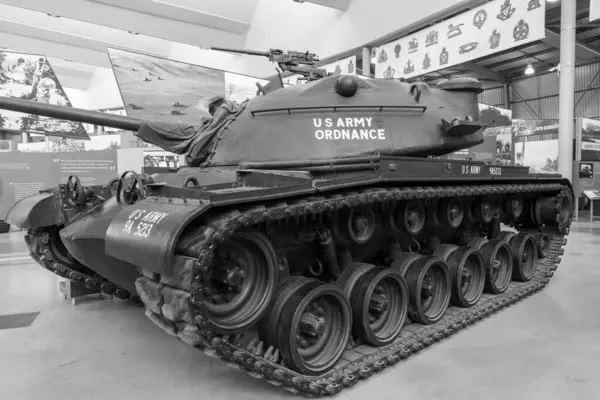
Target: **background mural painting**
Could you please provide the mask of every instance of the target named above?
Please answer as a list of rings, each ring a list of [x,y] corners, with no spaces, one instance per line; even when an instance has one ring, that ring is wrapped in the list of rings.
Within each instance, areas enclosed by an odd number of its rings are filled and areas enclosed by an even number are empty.
[[[529,166],[532,173],[558,173],[558,120],[529,120],[513,119],[513,128],[515,163],[519,165]]]
[[[386,44],[376,49],[376,77],[410,78],[443,69],[544,38],[545,34],[545,0],[496,0],[403,38]]]
[[[134,117],[146,119],[158,119],[195,125],[201,123],[201,117],[209,117],[207,100],[219,94],[229,100],[240,102],[255,96],[257,91],[256,82],[265,85],[268,81],[252,77],[227,72],[197,65],[179,62],[147,55],[109,48],[108,53],[127,114]]]
[[[105,150],[101,151],[53,153],[3,152],[0,161],[0,219],[4,219],[11,206],[18,200],[37,193],[42,189],[54,187],[59,183],[65,183],[70,175],[76,174],[83,185],[92,185],[107,184],[112,179],[117,177],[117,152],[113,150]]]
[[[0,96],[23,99],[49,104],[73,107],[48,61],[44,56],[11,52],[0,51]],[[37,116],[4,110],[0,110],[0,129],[12,131],[21,131],[59,137],[89,140],[89,137],[81,123]]]

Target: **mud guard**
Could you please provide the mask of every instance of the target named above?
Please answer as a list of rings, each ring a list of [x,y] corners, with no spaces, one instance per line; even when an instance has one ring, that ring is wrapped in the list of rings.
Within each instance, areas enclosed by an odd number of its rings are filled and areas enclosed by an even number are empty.
[[[210,202],[197,200],[189,200],[185,203],[180,199],[153,198],[144,200],[126,207],[114,218],[107,229],[105,241],[105,251],[107,255],[144,268],[145,270],[167,276],[172,276],[172,263],[177,242],[181,234],[187,225],[211,206]]]
[[[65,217],[62,210],[62,204],[58,194],[48,193],[40,193],[23,199],[14,204],[7,214],[6,221],[7,222],[22,229],[31,229],[41,227],[57,225],[61,225],[65,223]]]

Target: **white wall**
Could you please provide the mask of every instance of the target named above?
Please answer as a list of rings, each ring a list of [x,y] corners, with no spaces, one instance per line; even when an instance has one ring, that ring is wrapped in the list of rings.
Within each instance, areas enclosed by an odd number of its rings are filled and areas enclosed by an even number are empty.
[[[360,46],[428,17],[435,13],[467,2],[455,0],[427,0],[414,2],[385,0],[351,0],[346,12],[309,3],[297,3],[291,0],[259,0],[246,41],[246,48],[257,49],[279,48],[299,50],[309,50],[316,53],[322,58],[329,57]]]
[[[116,107],[123,107],[123,103],[114,73],[111,69],[103,68],[97,68],[97,71],[91,81],[90,86],[87,92],[88,100],[87,105],[89,109],[98,109]]]
[[[63,87],[65,92],[67,96],[71,102],[72,106],[76,108],[90,109],[89,104],[89,97],[88,92],[83,90],[70,88],[68,87]],[[62,85],[62,80],[61,83]]]

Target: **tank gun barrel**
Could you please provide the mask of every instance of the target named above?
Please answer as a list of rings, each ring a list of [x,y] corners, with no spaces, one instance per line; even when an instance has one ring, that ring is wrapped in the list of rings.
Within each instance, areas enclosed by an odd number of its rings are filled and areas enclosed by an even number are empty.
[[[5,97],[0,97],[0,110],[6,110],[72,121],[97,125],[119,129],[137,131],[143,120],[126,116],[117,115],[100,112],[81,109],[35,102],[27,100]]]
[[[250,50],[236,49],[217,47],[211,47],[210,49],[212,50],[226,52],[249,55],[258,56],[269,57],[270,53],[269,52],[259,51]]]

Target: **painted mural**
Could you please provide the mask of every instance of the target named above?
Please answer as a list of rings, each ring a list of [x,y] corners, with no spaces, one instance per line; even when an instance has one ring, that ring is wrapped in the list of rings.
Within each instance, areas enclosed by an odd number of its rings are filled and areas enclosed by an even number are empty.
[[[0,96],[22,99],[49,104],[73,107],[46,57],[37,55],[0,51]],[[55,119],[4,110],[0,110],[0,129],[33,133],[66,138],[89,140],[89,137],[81,123]]]
[[[264,85],[267,81],[260,79],[227,72],[210,68],[147,55],[109,48],[108,53],[127,113],[127,115],[142,119],[159,120],[189,124],[199,124],[203,117],[209,117],[208,100],[214,96],[223,96],[229,100],[241,102],[257,95],[256,81]]]

